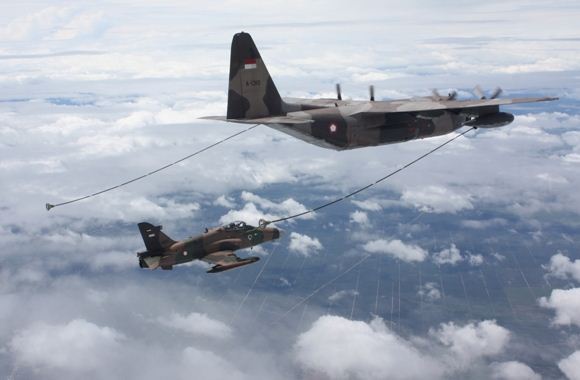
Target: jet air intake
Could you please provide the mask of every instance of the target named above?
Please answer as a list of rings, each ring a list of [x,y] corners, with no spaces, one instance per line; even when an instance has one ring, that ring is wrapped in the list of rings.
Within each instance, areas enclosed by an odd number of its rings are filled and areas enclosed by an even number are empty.
[[[514,117],[512,114],[504,112],[498,112],[496,113],[486,114],[478,117],[465,123],[465,125],[470,126],[477,128],[493,128],[502,127],[509,124],[514,121]]]

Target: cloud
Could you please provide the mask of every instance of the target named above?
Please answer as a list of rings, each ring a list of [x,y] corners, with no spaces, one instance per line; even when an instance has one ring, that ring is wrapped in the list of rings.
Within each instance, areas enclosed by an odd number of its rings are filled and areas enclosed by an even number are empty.
[[[573,279],[578,282],[580,282],[580,259],[573,261],[568,257],[560,253],[558,253],[550,258],[550,263],[546,266],[543,267],[548,271],[548,275],[554,277],[564,279]]]
[[[580,351],[575,351],[574,353],[558,362],[558,366],[563,373],[571,380],[580,380]]]
[[[430,186],[419,190],[407,190],[403,191],[401,198],[402,201],[409,204],[423,212],[432,213],[456,213],[460,211],[473,209],[473,205],[470,200],[470,196],[462,194],[457,194],[446,188],[438,186]]]
[[[331,295],[328,297],[328,301],[332,303],[335,303],[346,297],[350,297],[349,296],[353,297],[359,295],[359,292],[355,290],[343,290],[336,292]]]
[[[123,337],[120,333],[108,327],[101,327],[82,319],[75,319],[66,324],[56,325],[51,325],[40,323],[25,329],[16,334],[11,340],[9,345],[11,350],[16,356],[17,361],[27,366],[55,368],[76,371],[86,371],[97,370],[102,365],[112,360],[118,353],[122,344]]]
[[[491,370],[491,375],[493,379],[502,380],[541,380],[542,378],[539,374],[535,373],[530,367],[523,363],[516,361],[508,361],[510,362],[494,363],[490,364]]]
[[[470,323],[464,326],[459,326],[452,322],[442,324],[439,329],[430,329],[429,334],[448,348],[453,357],[453,363],[455,363],[460,367],[469,366],[469,364],[483,357],[490,357],[499,354],[504,351],[511,335],[508,330],[500,326],[493,320],[487,320],[479,322]]]
[[[236,220],[242,220],[251,223],[256,223],[261,219],[272,220],[301,213],[307,210],[305,206],[291,198],[289,198],[279,203],[274,202],[249,192],[243,191],[240,197],[242,200],[247,202],[241,210],[231,210],[220,218],[220,223],[224,224]],[[313,213],[299,217],[298,219],[311,219],[315,217]]]
[[[470,266],[479,266],[483,264],[484,260],[482,255],[480,254],[469,254],[467,259]]]
[[[219,206],[226,208],[234,208],[236,205],[233,199],[224,195],[220,195],[213,203],[214,205]]]
[[[426,250],[417,245],[403,243],[401,240],[396,239],[394,240],[379,239],[377,240],[370,241],[363,245],[364,250],[371,253],[383,253],[406,262],[421,262],[425,260],[428,254]]]
[[[379,201],[374,200],[370,199],[369,199],[362,201],[352,200],[351,202],[361,209],[367,211],[379,211],[383,209],[383,208]]]
[[[552,322],[555,325],[575,325],[580,327],[580,288],[566,289],[568,290],[560,289],[553,289],[551,295],[548,297],[541,297],[539,300],[539,306],[555,310],[556,315]]]
[[[418,295],[425,298],[429,301],[433,301],[437,300],[441,298],[441,292],[437,283],[432,282],[428,282],[419,288]]]
[[[182,331],[189,334],[200,336],[205,336],[210,338],[221,339],[231,338],[232,334],[232,329],[223,322],[212,319],[205,314],[193,312],[188,315],[183,315],[176,313],[174,313],[167,317],[159,317],[158,321],[163,325],[170,328]]]
[[[290,243],[288,247],[290,251],[298,253],[305,256],[309,256],[316,253],[323,248],[322,244],[320,242],[317,238],[313,238],[306,235],[301,234],[294,232],[290,233]]]
[[[366,212],[360,211],[357,210],[350,214],[350,221],[364,227],[369,225],[370,224],[368,216]]]
[[[338,316],[322,316],[305,332],[298,336],[294,349],[296,362],[308,373],[312,373],[311,377],[315,377],[319,374],[335,379],[407,379],[428,377],[432,379],[441,378],[444,372],[442,366],[436,361],[418,350],[409,343],[403,340],[389,330],[381,319],[375,319],[369,323],[349,320]],[[405,363],[413,365],[400,365]]]
[[[451,244],[450,248],[445,249],[439,252],[433,254],[432,258],[434,262],[438,265],[442,265],[446,264],[455,265],[464,259],[462,255],[461,255],[460,251],[455,244]]]

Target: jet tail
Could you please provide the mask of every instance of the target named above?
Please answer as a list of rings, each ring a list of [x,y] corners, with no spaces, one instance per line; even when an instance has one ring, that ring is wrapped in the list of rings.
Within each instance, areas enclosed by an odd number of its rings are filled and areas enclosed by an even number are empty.
[[[242,32],[234,35],[231,48],[227,114],[227,119],[255,119],[267,117],[284,115],[284,103],[279,94],[255,44],[250,34]]]
[[[151,223],[143,222],[138,224],[139,229],[142,237],[144,241],[147,251],[152,252],[161,252],[165,250],[175,243],[175,241],[162,232],[161,233],[162,226],[153,226]]]

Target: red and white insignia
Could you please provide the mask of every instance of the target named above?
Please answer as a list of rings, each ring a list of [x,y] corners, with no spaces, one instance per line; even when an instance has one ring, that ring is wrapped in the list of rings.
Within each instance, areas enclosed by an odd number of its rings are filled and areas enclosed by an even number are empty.
[[[257,62],[255,58],[249,58],[244,60],[244,69],[256,69],[257,67]]]
[[[337,129],[337,126],[335,124],[331,124],[329,127],[329,129],[331,133],[335,133]]]

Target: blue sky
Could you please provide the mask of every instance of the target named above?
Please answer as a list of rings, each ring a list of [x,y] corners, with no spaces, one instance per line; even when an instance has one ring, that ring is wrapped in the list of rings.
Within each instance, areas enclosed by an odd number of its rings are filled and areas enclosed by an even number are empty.
[[[579,7],[575,1],[445,2],[293,2],[230,1],[211,3],[134,1],[74,4],[39,1],[0,6],[0,350],[0,374],[9,378],[210,378],[467,378],[527,379],[580,377],[579,230],[580,90]],[[334,96],[334,83],[341,82],[345,98],[366,99],[370,83],[375,85],[377,98],[390,99],[456,90],[467,99],[476,83],[490,91],[499,84],[507,96],[559,96],[559,102],[510,107],[517,119],[506,128],[474,132],[369,192],[308,218],[282,224],[282,240],[255,249],[263,259],[257,264],[215,276],[205,274],[205,264],[178,267],[170,271],[141,271],[133,254],[143,248],[136,224],[143,221],[162,224],[170,237],[181,238],[202,232],[203,228],[239,218],[255,224],[261,216],[281,216],[319,204],[372,181],[440,144],[446,137],[345,152],[324,151],[263,126],[151,178],[96,198],[46,212],[43,204],[68,200],[115,184],[175,160],[244,128],[234,125],[198,120],[201,116],[225,114],[230,37],[241,29],[252,34],[282,96]]]

